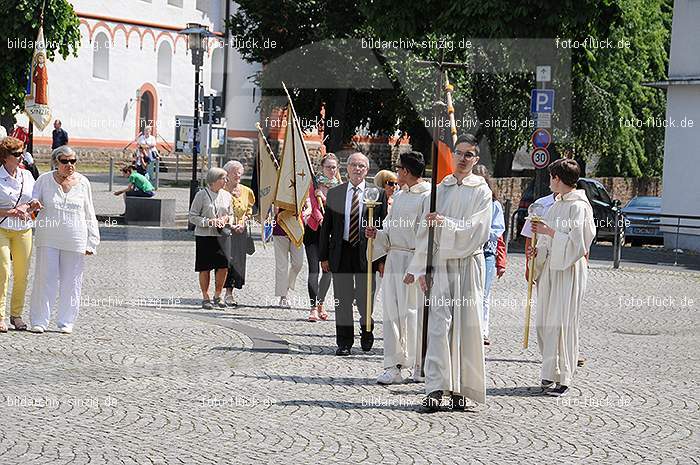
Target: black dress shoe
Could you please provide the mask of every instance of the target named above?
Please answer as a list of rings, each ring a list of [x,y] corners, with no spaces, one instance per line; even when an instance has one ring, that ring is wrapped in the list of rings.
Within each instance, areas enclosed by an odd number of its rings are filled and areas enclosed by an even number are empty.
[[[373,334],[372,332],[362,331],[361,336],[361,347],[364,352],[367,352],[371,350],[373,346],[374,338]]]
[[[442,391],[434,391],[429,394],[423,399],[420,411],[424,413],[430,413],[435,412],[440,410],[443,393]]]
[[[350,348],[344,347],[338,347],[336,351],[336,356],[349,356],[351,353]]]
[[[563,385],[560,385],[555,388],[546,392],[547,395],[557,397],[567,396],[570,390],[567,386]]]

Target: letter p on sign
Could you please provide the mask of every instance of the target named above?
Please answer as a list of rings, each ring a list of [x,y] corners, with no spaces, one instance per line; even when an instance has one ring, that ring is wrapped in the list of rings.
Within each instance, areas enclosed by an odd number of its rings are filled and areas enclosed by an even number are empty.
[[[553,113],[555,91],[551,89],[533,89],[531,93],[531,107],[530,111],[533,113]]]

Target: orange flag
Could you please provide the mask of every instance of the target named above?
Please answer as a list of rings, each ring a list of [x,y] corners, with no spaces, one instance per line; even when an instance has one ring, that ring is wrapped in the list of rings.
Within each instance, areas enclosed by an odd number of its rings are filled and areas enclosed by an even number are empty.
[[[449,146],[444,142],[440,140],[438,143],[438,161],[437,182],[440,183],[444,177],[448,175],[453,173],[452,158],[452,152]]]

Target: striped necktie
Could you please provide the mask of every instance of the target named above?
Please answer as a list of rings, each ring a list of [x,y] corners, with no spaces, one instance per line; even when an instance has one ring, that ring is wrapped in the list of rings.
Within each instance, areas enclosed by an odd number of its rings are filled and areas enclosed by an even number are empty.
[[[349,240],[350,244],[354,246],[359,242],[359,197],[358,195],[359,187],[353,187],[353,192],[350,215]]]

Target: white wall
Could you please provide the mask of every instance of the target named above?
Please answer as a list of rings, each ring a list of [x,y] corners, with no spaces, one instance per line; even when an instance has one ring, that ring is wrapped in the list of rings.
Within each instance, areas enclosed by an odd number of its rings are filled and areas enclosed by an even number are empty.
[[[60,118],[71,139],[93,139],[128,142],[135,138],[137,122],[137,90],[147,83],[156,88],[156,116],[160,135],[172,143],[174,136],[175,115],[193,115],[194,69],[184,40],[172,41],[178,37],[173,31],[141,25],[137,26],[139,34],[148,28],[154,32],[144,34],[143,38],[131,31],[132,25],[122,24],[129,32],[128,41],[118,22],[105,21],[106,27],[97,25],[101,20],[81,17],[93,28],[92,43],[87,25],[80,24],[82,43],[77,57],[57,58],[48,66],[49,84],[49,98],[53,119]],[[225,4],[218,0],[183,0],[183,8],[168,5],[168,0],[128,0],[118,1],[74,0],[73,4],[76,12],[171,26],[184,27],[188,21],[219,25],[215,30],[222,30]],[[253,131],[257,120],[251,87],[243,90],[242,77],[252,74],[257,67],[243,63],[234,50],[229,49],[229,69],[234,73],[229,77],[228,86],[232,93],[228,108],[229,128]],[[102,30],[110,39],[108,79],[93,78],[93,49],[96,37]],[[163,41],[168,41],[173,50],[170,86],[158,82],[158,48]],[[205,55],[202,77],[205,96],[211,92],[211,55]],[[36,136],[50,136],[53,126],[49,126]],[[26,119],[18,117],[20,124],[26,125]],[[196,4],[207,11],[196,10]]]
[[[259,121],[259,111],[256,109],[260,102],[261,90],[254,85],[248,77],[262,69],[260,64],[249,64],[243,61],[238,53],[235,49],[229,48],[229,55],[228,72],[226,113],[228,129],[242,129],[255,130],[255,123]]]
[[[670,85],[667,94],[667,121],[676,121],[676,127],[667,127],[665,134],[665,142],[662,208],[662,213],[700,216],[700,85]],[[669,74],[670,79],[691,77],[700,78],[700,62],[697,51],[700,50],[700,36],[697,32],[697,26],[700,22],[700,0],[677,0],[674,5],[674,11]],[[679,242],[680,247],[700,251],[700,229],[680,229],[683,234]],[[665,231],[665,243],[667,247],[675,247],[675,227]],[[680,127],[681,122],[693,120],[693,127]],[[700,221],[689,224],[700,225]],[[664,222],[674,222],[670,218]]]

